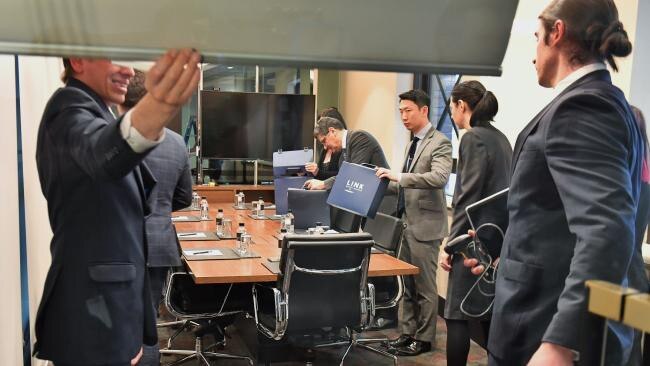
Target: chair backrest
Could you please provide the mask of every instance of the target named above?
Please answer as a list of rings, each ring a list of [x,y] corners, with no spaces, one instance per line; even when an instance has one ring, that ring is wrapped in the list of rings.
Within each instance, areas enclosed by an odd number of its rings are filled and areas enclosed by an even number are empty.
[[[404,224],[402,220],[398,218],[378,212],[374,219],[367,218],[363,230],[371,234],[376,244],[377,245],[394,255],[398,254],[404,229]]]
[[[303,176],[298,176],[294,177],[278,177],[274,179],[274,201],[276,208],[276,215],[283,215],[287,213],[288,209],[288,190],[291,188],[297,189],[301,189],[306,181],[310,178],[309,177]]]
[[[342,233],[355,233],[359,231],[363,217],[359,215],[331,206],[330,207],[330,214],[331,228],[336,231]]]
[[[374,243],[370,235],[365,233],[317,235],[288,235],[284,238],[280,266],[282,273],[279,283],[283,296],[288,302],[288,318],[287,333],[325,327],[359,327],[365,325],[369,316],[369,310],[363,298],[367,295],[367,277],[370,254],[370,250]]]
[[[330,209],[326,202],[328,195],[328,191],[322,190],[288,189],[288,209],[292,210],[294,217],[294,228],[304,230],[315,226],[316,222],[320,222],[326,226],[330,226]]]

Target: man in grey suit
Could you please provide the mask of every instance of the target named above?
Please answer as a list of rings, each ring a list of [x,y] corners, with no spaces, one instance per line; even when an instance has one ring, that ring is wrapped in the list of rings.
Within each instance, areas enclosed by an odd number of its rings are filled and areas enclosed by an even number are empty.
[[[612,0],[554,0],[539,16],[535,65],[540,86],[554,88],[556,96],[520,133],[514,148],[512,175],[508,201],[509,225],[501,252],[488,348],[492,365],[571,365],[577,360],[584,364],[597,364],[590,358],[601,353],[597,341],[603,329],[594,329],[588,319],[585,280],[602,280],[647,291],[647,280],[638,281],[628,275],[643,265],[635,246],[635,220],[640,187],[640,178],[643,144],[640,132],[623,93],[612,84],[605,62],[617,71],[614,57],[628,56],[632,48]],[[624,365],[632,349],[633,331],[618,324],[610,323],[605,364]],[[473,272],[478,273],[483,269],[476,267]],[[465,265],[475,265],[473,259]]]
[[[345,129],[341,121],[330,117],[322,117],[317,122],[314,131],[314,136],[326,149],[330,149],[335,153],[340,151],[341,153],[338,165],[340,167],[344,161],[351,163],[360,164],[366,163],[385,168],[389,167],[382,149],[378,142],[372,135],[365,131],[353,131]],[[331,177],[323,181],[314,179],[306,181],[306,187],[313,190],[331,189],[334,183],[336,177]]]
[[[187,151],[182,137],[174,131],[165,128],[165,139],[148,154],[144,160],[156,180],[156,184],[150,193],[148,199],[150,213],[145,219],[145,232],[147,239],[148,260],[147,264],[150,281],[152,304],[157,312],[162,299],[163,287],[171,267],[182,265],[175,228],[171,220],[171,212],[190,206],[192,199],[192,182]],[[135,106],[146,93],[144,72],[135,69],[135,73],[128,87],[124,103],[118,106],[119,113],[123,114]],[[141,362],[142,366],[159,364],[159,355],[157,346],[151,347],[145,347],[143,358]]]
[[[377,176],[391,180],[388,190],[398,194],[398,213],[407,225],[399,258],[417,266],[421,273],[406,280],[405,293],[400,304],[399,318],[402,334],[399,338],[390,342],[391,350],[400,355],[411,356],[430,351],[435,338],[438,302],[436,275],[439,247],[443,238],[448,234],[447,212],[444,191],[452,166],[452,148],[449,140],[432,126],[428,118],[430,99],[426,93],[420,90],[412,90],[399,95],[399,109],[404,126],[414,135],[408,146],[402,172],[392,172],[387,169],[377,169]]]

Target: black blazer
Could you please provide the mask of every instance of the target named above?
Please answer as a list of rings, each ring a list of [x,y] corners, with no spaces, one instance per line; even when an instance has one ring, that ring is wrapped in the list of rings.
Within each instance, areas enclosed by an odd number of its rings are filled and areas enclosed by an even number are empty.
[[[367,163],[380,167],[389,168],[388,164],[382,149],[377,140],[367,132],[362,130],[356,131],[352,131],[348,130],[346,144],[346,148],[341,151],[341,153],[338,164],[339,168],[342,164],[345,161],[358,164]],[[325,185],[328,190],[332,188],[335,180],[335,175],[325,180]]]
[[[171,212],[190,206],[192,199],[192,182],[187,151],[182,136],[166,128],[165,139],[148,154],[144,161],[147,165],[156,179],[157,183],[147,200],[152,213],[146,217],[146,229],[148,248],[148,267],[163,267],[178,266],[182,264],[180,257],[178,241],[171,217]]]
[[[513,170],[508,201],[509,225],[501,254],[488,350],[506,365],[525,364],[544,340],[581,352],[582,359],[597,351],[585,336],[600,337],[601,331],[587,328],[584,321],[587,300],[584,283],[591,278],[619,284],[627,283],[631,260],[634,256],[635,230],[634,223],[639,195],[642,139],[629,106],[622,92],[612,84],[608,70],[589,73],[572,84],[545,107],[525,128],[518,137],[513,156]],[[622,365],[620,340],[614,336],[609,339],[608,363]],[[629,282],[630,286],[646,290],[647,280],[645,284]],[[618,335],[632,337],[631,331],[625,330]]]
[[[490,124],[483,127],[475,127],[466,132],[461,139],[459,149],[459,158],[453,204],[453,221],[451,226],[449,238],[454,238],[466,233],[471,227],[465,212],[467,206],[508,187],[510,182],[512,154],[512,148],[506,136]],[[460,310],[460,304],[476,281],[476,277],[463,264],[463,258],[460,254],[452,258],[452,269],[449,276],[444,314],[445,319],[469,319]],[[502,207],[496,207],[491,212],[481,211],[477,219],[481,222],[488,222],[500,224],[507,220],[507,208],[505,202]],[[484,229],[480,234],[483,243],[487,245],[493,254],[497,256],[503,239],[497,231],[490,229]],[[491,315],[489,312],[482,320],[488,320]]]
[[[324,159],[326,154],[327,153],[325,149],[320,149],[317,165],[318,165],[318,174],[314,177],[320,180],[324,180],[337,175],[339,168],[339,161],[341,156],[341,152],[333,152],[330,157],[330,161],[328,163],[324,163]]]
[[[453,202],[453,221],[450,232],[450,238],[454,238],[467,232],[471,228],[465,212],[465,207],[497,192],[509,187],[512,156],[512,148],[506,136],[492,125],[481,127],[475,127],[467,131],[461,139],[459,149],[459,157]],[[503,207],[504,213],[507,207]]]
[[[39,128],[36,158],[42,191],[47,201],[50,223],[53,233],[51,244],[52,263],[48,272],[35,323],[36,342],[34,352],[36,357],[66,364],[128,363],[138,352],[143,344],[156,344],[155,316],[151,300],[145,266],[146,260],[144,218],[147,209],[145,193],[153,187],[154,180],[146,167],[140,163],[145,155],[134,153],[121,136],[119,126],[105,104],[95,92],[79,81],[72,78],[65,87],[56,91],[48,102]]]

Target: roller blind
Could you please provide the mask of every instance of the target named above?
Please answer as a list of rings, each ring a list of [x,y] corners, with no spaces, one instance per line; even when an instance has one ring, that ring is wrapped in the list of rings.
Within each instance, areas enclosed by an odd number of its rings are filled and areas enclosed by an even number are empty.
[[[254,64],[328,68],[335,69],[499,75],[510,34],[518,0],[214,0],[1,0],[0,5],[0,52],[24,54],[96,56],[130,60],[151,60],[170,47],[193,47],[201,51],[208,63]]]

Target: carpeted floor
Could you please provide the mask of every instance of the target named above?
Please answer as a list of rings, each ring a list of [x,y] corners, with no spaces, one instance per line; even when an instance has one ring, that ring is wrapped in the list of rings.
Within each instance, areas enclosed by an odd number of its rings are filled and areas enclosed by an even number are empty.
[[[225,348],[217,349],[216,352],[221,352],[249,356],[255,359],[257,355],[257,340],[258,336],[253,319],[240,319],[226,329],[227,338],[227,344]],[[446,365],[446,360],[444,347],[446,342],[446,327],[443,319],[438,317],[436,343],[436,347],[433,351],[414,357],[398,357],[398,365],[402,366],[431,365]],[[361,348],[351,349],[344,365],[370,365],[374,366],[393,365],[392,360]],[[342,346],[335,348],[321,348],[313,353],[313,366],[338,365],[347,347]],[[472,341],[469,358],[468,365],[487,365],[486,351]],[[174,348],[183,349],[194,349],[194,335],[190,332],[184,332],[173,344]],[[398,337],[399,333],[395,328],[365,332],[361,336],[366,338],[386,336],[390,338]],[[169,328],[159,328],[160,348],[166,347],[167,338],[174,330]],[[246,365],[246,362],[229,360],[215,360],[210,364],[217,365]],[[305,365],[305,362],[295,361],[291,362],[274,362],[273,365],[284,366]],[[163,365],[168,364],[182,357],[166,356],[161,359]],[[204,338],[204,345],[214,344],[214,337],[207,334]],[[291,351],[285,355],[295,358],[301,358]],[[196,361],[185,363],[189,365],[197,365]],[[278,351],[275,356],[283,356],[282,351]]]

